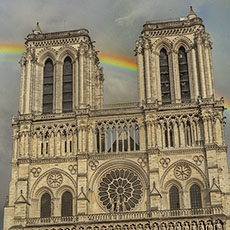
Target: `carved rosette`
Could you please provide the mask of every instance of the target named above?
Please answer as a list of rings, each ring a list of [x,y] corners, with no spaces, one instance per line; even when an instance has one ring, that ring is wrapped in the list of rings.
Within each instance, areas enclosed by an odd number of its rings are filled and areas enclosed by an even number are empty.
[[[142,182],[140,178],[136,173],[129,169],[125,169],[115,169],[108,172],[102,176],[99,182],[98,190],[98,194],[99,200],[103,207],[107,210],[111,212],[115,212],[130,211],[135,209],[141,201],[143,196],[143,186]]]
[[[180,180],[187,180],[191,175],[191,171],[192,173],[190,166],[186,163],[182,162],[184,163],[179,163],[175,166],[174,173],[175,177]]]
[[[51,173],[50,173],[47,178],[47,182],[48,186],[52,188],[57,188],[61,186],[59,185],[61,185],[63,181],[63,177],[61,173],[56,171]]]

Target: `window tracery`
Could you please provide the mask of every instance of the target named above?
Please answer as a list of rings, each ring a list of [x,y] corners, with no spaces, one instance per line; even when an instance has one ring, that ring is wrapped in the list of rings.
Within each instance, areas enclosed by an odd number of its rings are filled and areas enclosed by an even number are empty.
[[[168,56],[167,52],[163,47],[160,52],[160,57],[159,55],[160,61],[160,72],[161,90],[162,100],[162,104],[167,104],[171,103],[171,97],[170,84],[169,67],[168,60]]]
[[[125,120],[103,121],[97,122],[96,127],[96,148],[98,153],[103,152],[101,153],[112,152],[120,152],[133,151],[137,151],[140,149],[139,142],[139,127],[136,120],[134,119],[129,119]]]
[[[44,193],[41,198],[41,207],[40,214],[41,218],[50,217],[51,217],[51,197],[48,193]]]
[[[120,169],[112,170],[106,173],[102,178],[99,183],[98,191],[99,199],[101,203],[108,211],[115,212],[130,211],[136,208],[141,201],[143,196],[143,185],[140,178],[136,173],[129,169]]]
[[[179,49],[178,57],[179,69],[180,81],[181,99],[182,102],[189,102],[190,100],[190,93],[189,78],[188,69],[187,54],[184,47],[182,45]]]
[[[201,195],[201,190],[199,185],[195,184],[191,186],[190,191],[190,196],[191,208],[202,208]]]
[[[61,200],[61,216],[72,216],[72,198],[73,200],[72,194],[68,191],[67,191],[63,193]]]
[[[63,68],[63,92],[62,99],[63,97],[62,106],[62,111],[64,112],[68,112],[72,111],[73,95],[73,75],[72,61],[70,57],[66,57],[64,61]]]
[[[172,210],[180,209],[180,202],[179,191],[177,187],[176,186],[172,186],[169,191],[170,208]]]
[[[43,72],[43,113],[52,113],[53,111],[53,73],[54,71],[52,59],[48,58],[45,63],[44,69]]]

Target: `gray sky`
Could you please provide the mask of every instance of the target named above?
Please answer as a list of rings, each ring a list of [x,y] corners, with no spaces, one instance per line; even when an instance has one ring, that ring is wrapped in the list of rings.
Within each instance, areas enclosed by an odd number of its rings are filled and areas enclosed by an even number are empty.
[[[230,63],[229,59],[230,47],[229,43],[230,39],[230,21],[229,17],[230,7],[230,0],[121,0],[13,0],[15,1],[0,0],[0,14],[1,18],[0,29],[0,44],[11,43],[23,43],[25,38],[32,30],[35,26],[36,22],[39,21],[43,32],[59,31],[71,29],[87,28],[90,32],[91,39],[96,41],[96,48],[102,52],[112,54],[130,57],[134,55],[135,42],[139,37],[142,27],[146,20],[153,20],[182,17],[187,15],[189,11],[189,7],[191,4],[197,15],[203,19],[206,26],[206,31],[210,33],[213,44],[213,53],[216,89],[219,97],[224,96],[230,108],[230,92],[229,94],[230,80],[228,74],[230,71]],[[0,191],[0,230],[1,228],[3,207],[8,190],[8,186],[11,174],[10,164],[12,151],[12,144],[11,115],[17,115],[19,96],[20,67],[17,62],[7,63],[0,60],[0,151],[0,178],[1,182]],[[109,103],[137,101],[137,83],[136,78],[111,78],[111,76],[105,76],[105,102]],[[226,136],[229,141],[230,137],[230,113],[228,109],[225,114],[227,117]]]

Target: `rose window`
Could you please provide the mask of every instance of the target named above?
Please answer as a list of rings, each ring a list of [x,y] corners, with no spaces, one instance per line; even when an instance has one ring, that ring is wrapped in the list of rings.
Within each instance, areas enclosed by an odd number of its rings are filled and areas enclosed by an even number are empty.
[[[128,169],[117,169],[109,172],[104,175],[100,181],[98,189],[99,199],[102,204],[105,208],[111,212],[115,212],[128,211],[135,209],[140,202],[143,196],[143,186],[141,181],[138,175],[137,175],[132,171]]]

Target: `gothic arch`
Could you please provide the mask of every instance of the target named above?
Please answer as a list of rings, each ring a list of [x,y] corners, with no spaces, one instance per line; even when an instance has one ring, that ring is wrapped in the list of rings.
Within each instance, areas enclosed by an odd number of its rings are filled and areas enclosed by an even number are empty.
[[[56,55],[57,53],[55,49],[48,47],[49,48],[45,48],[40,51],[37,56],[38,56],[38,63],[42,66],[44,66],[45,61],[49,58],[52,60],[53,64],[57,63],[56,62]]]
[[[114,169],[115,169],[118,167],[124,167],[124,166],[131,169],[140,176],[143,181],[145,186],[149,185],[148,184],[148,181],[146,173],[138,164],[130,160],[122,158],[123,159],[115,160],[110,160],[104,163],[100,166],[98,168],[93,174],[90,179],[89,182],[89,188],[92,189],[96,183],[96,182],[101,175],[107,171]]]
[[[42,179],[52,172],[59,172],[61,173],[69,179],[72,183],[75,189],[77,186],[75,180],[66,172],[65,171],[58,168],[53,168],[51,169],[50,169],[45,172],[39,177],[38,178],[33,185],[31,189],[31,191],[30,195],[33,199],[34,198],[36,193],[35,193],[37,186]]]
[[[203,190],[207,188],[202,181],[197,178],[190,178],[186,183],[185,187],[185,191],[189,191],[190,187],[195,184],[199,185],[202,191]]]
[[[176,186],[179,190],[179,192],[183,190],[181,189],[183,189],[181,184],[176,180],[174,179],[170,179],[172,180],[167,181],[164,186],[163,189],[165,191],[169,191],[169,190],[172,186]]]
[[[57,198],[61,198],[61,197],[65,191],[66,193],[67,191],[71,193],[74,199],[76,197],[76,193],[72,187],[68,185],[63,185],[65,186],[61,186],[60,189],[59,187],[55,194],[56,199]]]
[[[71,59],[73,63],[77,58],[77,51],[74,47],[70,46],[65,46],[63,47],[62,47],[58,50],[57,55],[57,60],[61,62],[63,64],[66,57],[69,56]]]
[[[169,39],[165,38],[162,39],[161,37],[160,39],[156,40],[152,46],[153,50],[159,55],[162,48],[166,48],[165,49],[167,52],[168,55],[170,53],[173,46],[172,42]]]
[[[191,49],[193,44],[191,40],[188,38],[184,36],[182,38],[181,36],[176,38],[175,38],[172,43],[173,45],[173,51],[174,49],[177,53],[179,49],[182,45],[184,47],[186,52],[187,52]]]
[[[54,196],[52,190],[48,187],[46,186],[44,186],[40,188],[36,191],[34,198],[33,196],[34,199],[35,197],[40,200],[42,196],[44,193],[48,193],[51,197],[52,199]]]
[[[167,168],[161,178],[160,183],[160,187],[163,188],[164,186],[166,176],[169,174],[170,170],[171,170],[179,163],[185,163],[187,164],[192,168],[198,172],[203,180],[203,181],[205,185],[205,187],[208,187],[207,180],[206,176],[204,174],[201,169],[189,161],[185,160],[179,160],[175,162]]]

